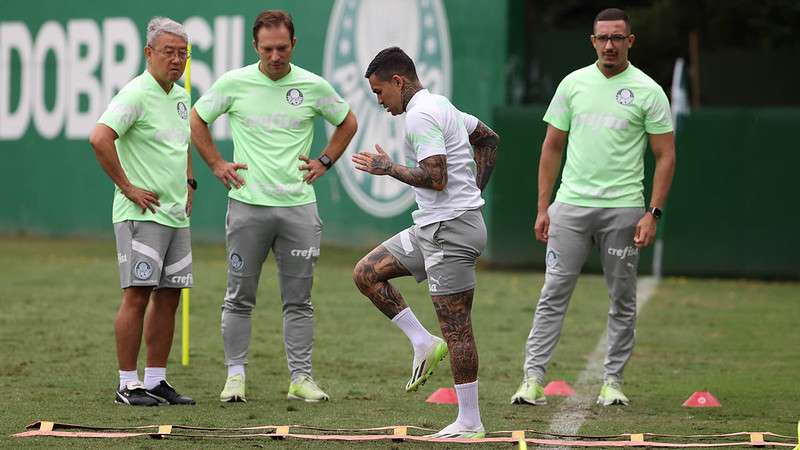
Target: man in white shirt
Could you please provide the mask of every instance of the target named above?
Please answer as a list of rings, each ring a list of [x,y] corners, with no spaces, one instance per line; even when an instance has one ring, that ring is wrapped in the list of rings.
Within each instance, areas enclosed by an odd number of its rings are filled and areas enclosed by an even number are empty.
[[[384,242],[359,261],[354,270],[354,280],[359,289],[382,312],[406,334],[414,349],[412,373],[405,391],[416,391],[429,377],[449,352],[459,407],[458,419],[432,437],[453,438],[479,438],[485,435],[478,408],[478,356],[473,334],[470,315],[475,285],[475,263],[486,244],[486,230],[480,209],[485,204],[481,196],[494,166],[499,139],[497,134],[473,116],[460,112],[443,96],[432,94],[421,86],[413,61],[398,46],[382,50],[373,60],[365,74],[380,104],[393,115],[406,113],[406,151],[418,163],[414,168],[394,163],[378,144],[374,147],[378,153],[360,152],[351,157],[356,168],[374,175],[388,175],[414,187],[418,209],[412,215],[415,224]],[[419,282],[427,278],[430,293],[445,341],[429,333],[406,304],[398,291],[388,282],[391,278],[412,275]]]

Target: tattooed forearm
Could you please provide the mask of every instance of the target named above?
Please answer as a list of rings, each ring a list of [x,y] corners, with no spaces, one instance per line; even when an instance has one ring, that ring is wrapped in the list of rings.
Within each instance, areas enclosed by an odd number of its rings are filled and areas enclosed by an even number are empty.
[[[412,168],[400,165],[394,164],[388,169],[387,173],[391,176],[411,186],[427,188],[438,190],[443,190],[447,184],[447,164],[445,155],[434,155],[421,161],[419,166]]]
[[[389,279],[410,274],[406,268],[383,246],[379,246],[359,261],[354,270],[353,279],[360,291],[371,300],[374,305],[385,315],[391,319],[407,307],[402,296],[388,281]]]
[[[476,163],[477,170],[476,179],[477,186],[483,191],[488,182],[495,165],[497,150],[499,143],[499,136],[490,128],[479,121],[475,130],[470,134],[469,138],[474,150],[474,159]]]
[[[457,294],[432,296],[433,301],[443,335],[448,345],[451,361],[451,367],[455,383],[460,384],[473,382],[477,379],[478,367],[479,363],[477,350],[473,334],[470,315],[474,290],[469,290]]]

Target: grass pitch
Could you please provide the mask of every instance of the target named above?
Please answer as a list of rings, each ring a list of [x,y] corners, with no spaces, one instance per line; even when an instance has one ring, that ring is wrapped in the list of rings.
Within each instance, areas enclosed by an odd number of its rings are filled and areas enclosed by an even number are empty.
[[[328,404],[302,404],[285,400],[289,381],[282,342],[280,303],[273,258],[265,263],[254,321],[246,404],[221,404],[217,399],[225,378],[219,323],[221,299],[224,292],[226,259],[222,245],[194,245],[195,286],[191,295],[191,362],[187,368],[180,365],[180,328],[178,324],[167,376],[173,385],[199,402],[195,407],[128,408],[112,403],[117,380],[112,323],[120,298],[113,240],[58,240],[4,237],[0,239],[0,337],[2,361],[0,368],[0,447],[19,448],[95,448],[99,447],[144,448],[445,448],[440,445],[409,443],[331,443],[302,441],[146,439],[98,440],[46,438],[16,439],[8,437],[36,419],[92,425],[180,424],[215,427],[298,424],[332,428],[407,425],[441,428],[456,417],[455,405],[429,405],[423,401],[434,389],[453,385],[448,366],[438,372],[418,393],[407,394],[402,390],[410,371],[411,353],[406,338],[355,289],[349,273],[363,253],[324,247],[317,269],[313,295],[316,311],[315,378],[333,399]],[[581,434],[640,432],[683,434],[766,431],[794,436],[800,413],[800,365],[800,284],[665,278],[639,318],[636,349],[626,371],[625,392],[633,402],[627,408],[591,408]],[[473,319],[480,356],[480,396],[483,422],[487,430],[532,429],[546,431],[562,400],[553,396],[545,407],[511,406],[508,401],[520,381],[524,343],[542,282],[541,272],[500,272],[479,270]],[[604,329],[608,297],[601,277],[585,276],[580,279],[548,377],[574,383]],[[407,279],[395,283],[422,322],[433,331],[438,325],[424,286]],[[723,403],[721,408],[689,409],[680,406],[696,390],[709,390]]]

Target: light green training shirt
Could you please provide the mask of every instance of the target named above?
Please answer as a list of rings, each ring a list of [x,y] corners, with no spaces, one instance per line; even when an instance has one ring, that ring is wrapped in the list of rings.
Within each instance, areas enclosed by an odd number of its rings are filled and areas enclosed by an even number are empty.
[[[184,88],[175,83],[167,94],[147,70],[132,80],[118,92],[98,121],[117,132],[116,148],[121,165],[128,179],[135,186],[158,194],[160,204],[155,214],[147,210],[143,214],[140,207],[131,201],[116,186],[113,204],[112,222],[116,223],[127,220],[152,221],[167,226],[181,228],[190,226],[190,220],[186,214],[188,149],[190,133],[188,117],[189,98]]]
[[[542,120],[561,130],[568,132],[567,156],[556,200],[568,204],[589,207],[644,207],[644,201],[644,154],[647,144],[647,134],[661,134],[673,131],[669,102],[662,88],[646,74],[629,63],[624,71],[607,79],[595,64],[576,70],[565,77],[559,85]]]
[[[234,146],[234,161],[247,164],[249,169],[238,171],[245,181],[244,187],[229,190],[229,197],[248,204],[266,206],[295,206],[312,203],[316,200],[313,186],[303,182],[304,172],[297,168],[303,163],[298,159],[298,155],[308,155],[313,139],[314,117],[320,115],[333,126],[340,125],[349,111],[349,107],[328,82],[319,76],[292,64],[289,73],[275,82],[261,72],[256,63],[228,72],[220,77],[195,105],[198,115],[209,124],[224,113],[228,113]]]

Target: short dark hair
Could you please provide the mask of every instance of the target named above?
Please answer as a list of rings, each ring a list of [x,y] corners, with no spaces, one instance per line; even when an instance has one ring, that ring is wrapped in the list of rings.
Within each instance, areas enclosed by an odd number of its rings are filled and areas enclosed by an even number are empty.
[[[617,8],[608,8],[599,12],[595,18],[593,24],[593,28],[592,32],[594,33],[594,30],[598,21],[611,21],[622,20],[625,22],[628,32],[631,29],[629,16],[625,12],[624,10]]]
[[[381,80],[387,80],[396,74],[407,78],[411,81],[418,81],[418,78],[413,60],[401,49],[395,46],[384,49],[377,54],[369,65],[365,74],[365,79],[374,74]]]
[[[261,28],[272,28],[279,27],[282,25],[286,27],[290,35],[290,40],[294,40],[294,27],[292,18],[290,14],[281,10],[265,10],[258,15],[254,23],[252,31],[254,41],[257,41],[257,34]]]

